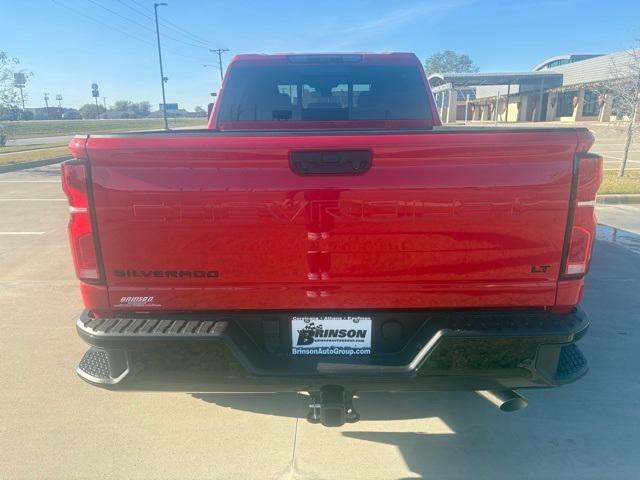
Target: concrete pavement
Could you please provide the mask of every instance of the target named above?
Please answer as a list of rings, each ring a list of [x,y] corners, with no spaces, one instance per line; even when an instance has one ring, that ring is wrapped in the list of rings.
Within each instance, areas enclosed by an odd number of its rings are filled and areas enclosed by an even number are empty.
[[[363,418],[362,422],[331,430],[303,421],[306,399],[296,395],[259,395],[111,392],[90,387],[77,378],[73,370],[86,347],[75,333],[74,319],[82,307],[66,240],[67,205],[59,186],[58,166],[51,166],[0,175],[0,309],[2,313],[0,350],[0,479],[112,478],[349,479],[445,478],[474,479],[634,479],[640,475],[640,378],[637,373],[640,356],[637,341],[640,331],[640,255],[612,242],[597,242],[584,302],[592,318],[592,329],[580,343],[592,367],[588,375],[577,383],[558,389],[526,392],[531,404],[526,410],[510,414],[501,413],[471,392],[394,394],[369,394],[356,401]],[[628,216],[621,212],[617,219],[624,224]]]

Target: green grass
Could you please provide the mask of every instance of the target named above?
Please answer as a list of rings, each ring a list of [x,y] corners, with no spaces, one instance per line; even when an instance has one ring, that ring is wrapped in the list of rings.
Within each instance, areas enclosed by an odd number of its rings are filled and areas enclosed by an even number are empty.
[[[144,119],[82,120],[56,120],[34,121],[22,121],[0,122],[8,138],[12,139],[81,134],[157,129],[165,128],[163,118],[157,118],[149,119]],[[178,118],[169,120],[170,128],[194,126],[195,127],[206,127],[207,118]]]
[[[602,185],[598,193],[601,194],[640,194],[640,171],[636,170],[631,171],[627,171],[624,177],[618,177],[618,171],[608,171],[604,172],[604,177]]]
[[[0,165],[5,165],[37,160],[42,160],[66,156],[70,156],[70,154],[67,146],[59,146],[55,147],[33,149],[8,153],[3,153],[4,149],[0,149]]]

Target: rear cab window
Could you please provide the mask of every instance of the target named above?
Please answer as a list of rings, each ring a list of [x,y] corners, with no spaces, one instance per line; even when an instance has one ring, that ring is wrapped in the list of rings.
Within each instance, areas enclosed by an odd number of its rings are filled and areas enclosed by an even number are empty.
[[[391,124],[395,121],[409,121],[418,126],[424,126],[433,119],[424,79],[419,65],[403,64],[369,64],[361,61],[332,63],[296,62],[290,61],[272,65],[238,62],[230,68],[217,112],[217,125],[225,130],[260,127],[269,128],[309,128],[318,122],[329,122],[356,123],[363,127],[370,123],[378,126],[382,123]]]

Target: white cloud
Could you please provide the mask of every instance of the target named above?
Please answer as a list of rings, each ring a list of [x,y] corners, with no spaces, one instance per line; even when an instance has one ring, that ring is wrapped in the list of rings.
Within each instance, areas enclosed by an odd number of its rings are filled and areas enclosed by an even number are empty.
[[[441,18],[443,14],[462,6],[469,4],[471,0],[453,0],[451,1],[435,1],[423,2],[406,5],[384,13],[383,15],[373,18],[367,20],[339,30],[335,29],[325,35],[337,39],[336,46],[342,48],[366,39],[396,30],[410,23],[418,20],[425,21],[425,17],[431,16],[433,20]]]

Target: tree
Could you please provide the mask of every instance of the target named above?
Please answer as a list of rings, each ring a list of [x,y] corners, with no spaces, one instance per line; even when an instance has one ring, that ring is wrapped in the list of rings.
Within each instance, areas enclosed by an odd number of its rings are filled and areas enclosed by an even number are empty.
[[[459,54],[451,50],[447,50],[442,52],[436,53],[427,58],[424,65],[427,75],[435,73],[460,73],[477,72],[479,69],[473,62],[469,56],[465,54]]]
[[[117,100],[110,108],[111,111],[118,112],[122,115],[122,118],[128,118],[145,117],[149,115],[151,107],[150,103],[146,101],[137,102],[137,103],[127,100]]]
[[[151,105],[149,101],[142,101],[135,104],[136,113],[140,115],[141,116],[148,116],[151,110]]]
[[[111,108],[112,110],[119,111],[128,112],[132,110],[133,102],[126,100],[119,100],[115,102]]]
[[[0,51],[0,109],[7,110],[14,110],[19,112],[21,108],[21,102],[19,90],[14,83],[14,74],[21,73],[27,78],[31,77],[32,73],[23,71],[18,69],[19,59],[11,57],[4,51]]]
[[[206,111],[201,106],[197,106],[194,108],[194,112],[200,117],[206,117],[207,115]]]
[[[101,105],[98,104],[97,110],[95,104],[88,103],[81,106],[78,110],[83,119],[94,119],[98,118],[97,112],[101,115],[105,113],[105,108]]]
[[[599,90],[603,105],[607,96],[611,96],[617,115],[622,117],[624,124],[625,144],[618,176],[623,177],[626,169],[630,148],[635,135],[640,129],[640,39],[636,39],[636,47],[628,51],[625,59],[618,64],[611,64],[611,75],[613,80]]]

